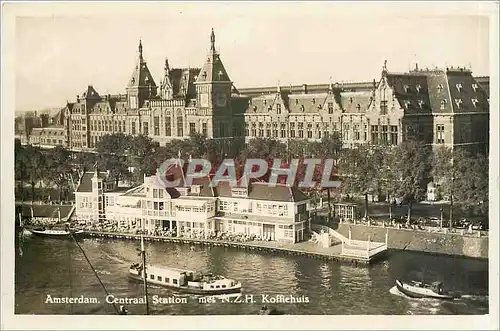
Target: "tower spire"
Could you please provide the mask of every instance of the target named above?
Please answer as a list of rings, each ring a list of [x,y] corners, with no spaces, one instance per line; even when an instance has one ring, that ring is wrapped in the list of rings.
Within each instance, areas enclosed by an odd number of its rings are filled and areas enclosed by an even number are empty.
[[[215,38],[214,29],[212,28],[210,40],[211,42],[211,51],[215,51]]]
[[[384,62],[382,70],[382,76],[384,76],[385,77],[387,73],[387,60],[384,60]]]
[[[143,51],[142,40],[140,39],[138,48],[139,52],[139,56],[142,61],[143,55]]]
[[[333,92],[333,89],[332,78],[330,75],[329,80],[329,85],[328,92],[331,93]]]
[[[165,58],[165,65],[164,69],[165,71],[165,75],[168,75],[170,70],[168,58]]]

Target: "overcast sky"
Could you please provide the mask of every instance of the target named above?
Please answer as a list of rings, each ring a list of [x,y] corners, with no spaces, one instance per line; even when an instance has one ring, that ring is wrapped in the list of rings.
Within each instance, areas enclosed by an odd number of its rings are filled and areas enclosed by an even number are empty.
[[[144,56],[157,84],[162,80],[165,57],[168,57],[171,67],[202,67],[208,47],[211,28],[215,30],[217,47],[230,77],[237,88],[276,85],[327,83],[331,76],[333,81],[369,81],[379,77],[383,61],[387,58],[389,71],[406,71],[418,61],[419,67],[471,66],[475,75],[489,75],[489,20],[480,9],[469,8],[466,13],[449,8],[462,5],[455,2],[443,7],[433,7],[426,3],[398,3],[317,3],[250,3],[88,4],[78,8],[76,3],[68,4],[63,8],[40,5],[29,14],[16,18],[16,110],[27,110],[63,106],[66,100],[72,101],[91,83],[99,93],[123,93],[136,61],[138,41],[142,39]]]

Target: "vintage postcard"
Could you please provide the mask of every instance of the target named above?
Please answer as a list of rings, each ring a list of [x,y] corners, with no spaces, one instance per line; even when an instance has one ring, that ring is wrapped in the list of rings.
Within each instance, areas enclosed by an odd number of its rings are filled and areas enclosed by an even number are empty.
[[[4,2],[2,10],[2,329],[9,329],[319,329],[443,329],[498,329],[498,3],[270,2],[206,2],[24,3]]]

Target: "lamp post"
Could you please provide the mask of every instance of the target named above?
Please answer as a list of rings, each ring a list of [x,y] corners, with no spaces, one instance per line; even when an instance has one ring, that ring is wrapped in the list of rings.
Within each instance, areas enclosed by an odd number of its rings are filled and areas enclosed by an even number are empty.
[[[443,226],[443,209],[441,206],[440,211],[440,228],[444,227]]]

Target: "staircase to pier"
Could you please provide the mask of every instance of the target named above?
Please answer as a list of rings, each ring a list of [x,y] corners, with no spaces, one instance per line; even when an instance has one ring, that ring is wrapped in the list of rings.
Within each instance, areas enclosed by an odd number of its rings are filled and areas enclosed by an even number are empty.
[[[327,226],[316,224],[311,224],[311,228],[314,232],[319,233],[328,233],[330,240],[330,244],[342,244],[342,256],[350,256],[358,258],[364,258],[370,260],[383,252],[387,251],[387,242],[378,242],[362,240],[355,240],[351,238],[348,238],[343,235],[335,230]]]

